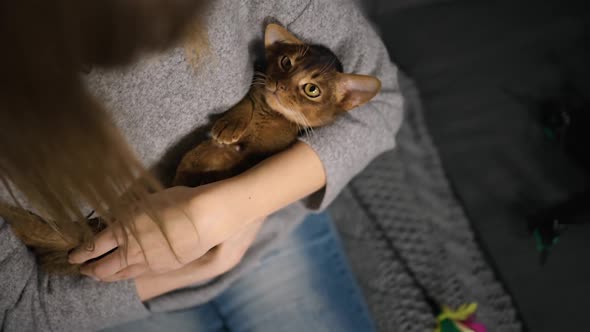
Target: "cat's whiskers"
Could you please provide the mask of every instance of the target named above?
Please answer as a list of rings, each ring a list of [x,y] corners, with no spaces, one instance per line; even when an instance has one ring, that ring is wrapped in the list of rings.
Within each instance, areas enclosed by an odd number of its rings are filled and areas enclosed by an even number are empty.
[[[298,50],[298,56],[301,58],[305,57],[306,54],[309,50],[310,46],[308,45],[299,45]]]
[[[259,72],[255,72],[255,74],[250,86],[250,88],[257,87],[265,87],[267,83],[267,82],[266,78],[259,75],[257,74],[263,74]]]
[[[296,121],[292,121],[296,124],[297,128],[297,131],[300,132],[304,129],[303,128],[299,120],[299,114],[291,109],[290,108],[286,108],[286,109],[291,115],[294,119]]]
[[[300,114],[301,121],[304,123],[304,129],[307,137],[310,142],[315,135],[315,133],[312,126],[309,123],[308,119],[302,114]]]
[[[254,79],[259,78],[264,79],[268,79],[268,75],[267,75],[263,72],[259,71],[255,71],[254,74]]]
[[[297,131],[300,132],[305,131],[305,129],[300,120],[300,114],[292,109],[286,105],[281,104],[286,114],[285,115],[289,120],[297,126]]]
[[[294,116],[296,119],[295,123],[297,124],[298,130],[299,132],[303,132],[306,136],[307,133],[304,126],[301,121],[301,115],[297,112],[290,110],[290,111]]]
[[[336,60],[335,59],[331,59],[330,62],[329,62],[323,66],[319,73],[320,75],[324,75],[328,70],[329,69],[334,65]]]
[[[266,84],[263,82],[252,82],[250,85],[251,90],[253,88],[265,87]]]
[[[309,122],[305,116],[301,113],[293,110],[289,108],[286,108],[289,113],[295,118],[295,122],[299,131],[301,132],[301,130],[309,142],[310,142],[315,134]]]
[[[264,87],[267,85],[268,77],[264,72],[258,71],[254,71],[254,74],[253,79],[251,85],[251,87]]]
[[[311,141],[312,137],[311,133],[310,135],[309,127],[305,118],[302,114],[298,114],[298,122],[302,124],[301,126],[300,126],[303,132],[303,133],[308,141]]]
[[[307,119],[306,118],[306,122],[308,123],[307,129],[310,133],[310,135],[311,137],[315,137],[315,133],[314,129],[309,123]]]
[[[310,49],[310,45],[306,45],[302,55],[302,57],[306,57],[305,56]]]

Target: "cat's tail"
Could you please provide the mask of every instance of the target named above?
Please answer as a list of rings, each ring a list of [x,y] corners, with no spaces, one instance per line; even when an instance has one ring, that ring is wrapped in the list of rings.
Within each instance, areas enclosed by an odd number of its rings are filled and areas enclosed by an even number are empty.
[[[45,271],[52,274],[71,275],[79,273],[79,265],[73,265],[68,262],[68,255],[69,251],[85,243],[90,237],[92,233],[89,228],[79,223],[73,222],[64,229],[58,230],[54,228],[40,217],[23,209],[0,203],[0,214],[9,224],[13,233],[26,245],[35,252],[38,262]]]
[[[210,139],[198,145],[197,147],[185,154],[178,167],[174,178],[173,185],[194,187],[222,180],[236,175],[247,168],[246,161],[246,154],[240,146],[236,145],[226,145],[217,143]]]

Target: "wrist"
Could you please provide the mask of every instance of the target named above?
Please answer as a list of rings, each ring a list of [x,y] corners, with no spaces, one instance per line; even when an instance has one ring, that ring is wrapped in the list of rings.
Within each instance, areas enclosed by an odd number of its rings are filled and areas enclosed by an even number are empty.
[[[308,196],[324,187],[326,180],[325,172],[318,155],[306,143],[296,143],[294,146],[263,161],[254,167],[239,175],[228,179],[191,189],[190,210],[191,218],[198,230],[204,234],[215,235],[202,240],[210,241],[223,240],[252,222],[262,219],[284,207]]]
[[[207,234],[207,237],[200,238],[203,244],[203,248],[205,252],[237,232],[251,222],[257,219],[256,211],[248,206],[248,199],[247,194],[240,180],[236,178],[231,178],[195,188],[191,188],[192,191],[189,203],[189,209],[190,218],[196,228],[202,234]]]
[[[244,212],[250,220],[256,220],[267,216],[322,189],[326,183],[326,177],[323,165],[319,157],[313,149],[305,143],[299,142],[288,149],[265,160],[254,167],[239,175],[228,180],[228,185],[232,187],[231,192],[237,194],[232,196],[238,199],[234,204],[241,205]]]

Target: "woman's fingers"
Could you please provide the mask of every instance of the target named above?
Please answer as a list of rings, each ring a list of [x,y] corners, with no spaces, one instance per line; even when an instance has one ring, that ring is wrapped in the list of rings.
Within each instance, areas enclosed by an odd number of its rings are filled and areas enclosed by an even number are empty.
[[[79,247],[73,250],[69,255],[69,262],[73,264],[81,264],[87,261],[101,256],[118,247],[119,244],[115,235],[114,227],[110,226],[98,234],[95,239],[94,247],[91,251],[83,247]]]
[[[128,234],[126,239],[123,238],[119,240],[120,246],[111,253],[93,262],[91,262],[81,268],[81,273],[102,280],[113,278],[120,273],[124,273],[123,270],[134,265],[140,264],[144,266],[152,272],[161,273],[177,269],[183,266],[166,240],[165,236],[157,227],[149,225],[152,221],[147,218],[141,217],[141,219],[135,219],[138,224],[137,230],[138,234]],[[141,237],[141,243],[137,241],[137,237]]]
[[[218,218],[214,212],[219,210],[213,205],[203,203],[198,210],[194,204],[189,212],[185,207],[187,201],[194,200],[195,194],[187,188],[177,187],[152,195],[151,200],[159,220],[155,220],[146,213],[134,213],[133,219],[125,223],[124,221],[110,226],[96,236],[94,249],[76,248],[70,255],[70,262],[80,264],[87,263],[81,267],[81,273],[102,280],[113,281],[133,277],[147,272],[159,274],[177,270],[201,257],[211,247],[222,244],[222,263],[214,259],[212,264],[220,264],[224,268],[230,268],[239,261],[255,237],[261,223],[257,222],[247,225],[232,221],[231,223],[241,227],[236,234],[226,231],[227,227],[216,226]],[[141,268],[133,265],[145,266]]]
[[[115,240],[115,250],[98,260],[85,264],[80,268],[80,272],[85,275],[102,280],[112,276],[126,268],[133,265],[146,263],[142,251],[136,240],[136,238],[129,234],[125,240],[121,235],[119,240],[120,246]],[[109,241],[98,242],[106,238],[101,238],[102,232],[96,240],[96,247],[111,250],[107,245]],[[117,227],[116,229],[120,230],[122,229]]]
[[[89,276],[102,280],[113,275],[131,265],[138,263],[139,262],[131,262],[123,256],[124,254],[121,249],[116,249],[115,251],[95,262],[90,263],[80,268],[80,273]]]
[[[152,273],[146,273],[139,276],[135,281],[137,292],[141,300],[144,301],[182,287],[209,280],[227,272],[237,265],[240,261],[250,245],[255,240],[257,233],[262,225],[263,220],[260,220],[248,226],[241,232],[230,239],[208,251],[206,254],[176,270],[164,274]]]

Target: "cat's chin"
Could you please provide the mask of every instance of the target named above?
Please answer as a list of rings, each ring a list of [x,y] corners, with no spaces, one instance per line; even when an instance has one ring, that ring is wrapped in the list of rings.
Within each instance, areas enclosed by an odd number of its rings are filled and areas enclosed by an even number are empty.
[[[267,104],[270,108],[279,113],[292,122],[297,123],[300,125],[305,126],[305,124],[301,122],[297,115],[295,111],[290,110],[282,104],[279,98],[276,94],[272,93],[266,93],[264,96]]]
[[[278,112],[282,113],[284,112],[280,111],[284,109],[284,107],[278,98],[275,94],[270,92],[265,92],[264,95],[265,100],[269,107]]]

